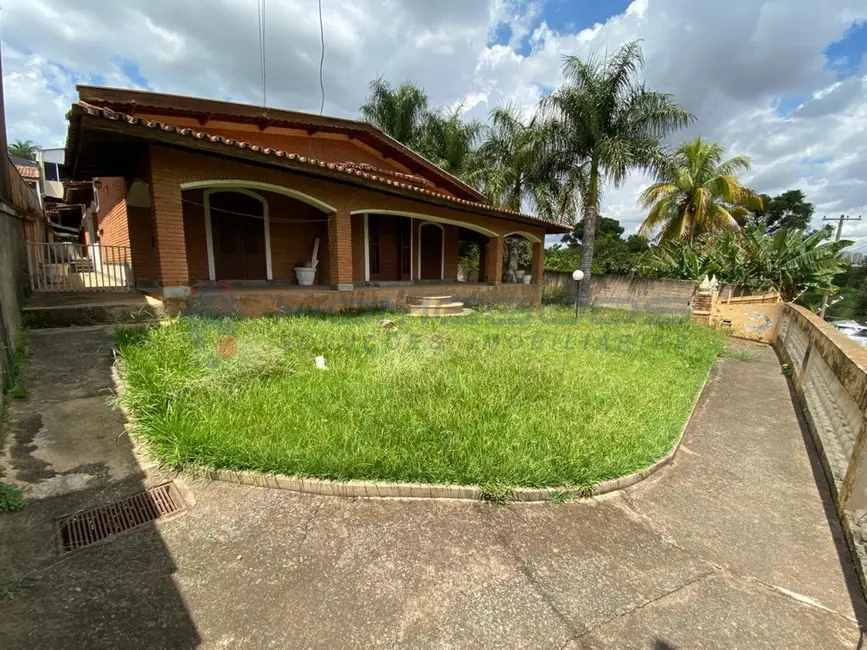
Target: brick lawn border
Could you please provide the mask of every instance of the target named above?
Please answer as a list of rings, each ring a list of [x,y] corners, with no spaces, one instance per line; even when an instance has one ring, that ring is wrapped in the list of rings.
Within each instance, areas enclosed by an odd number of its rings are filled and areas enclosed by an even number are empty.
[[[223,482],[326,496],[365,498],[436,499],[485,500],[485,492],[478,486],[439,484],[350,481],[345,482],[310,478],[301,478],[275,474],[267,474],[244,470],[240,471],[210,468],[191,467],[180,472],[182,476],[192,479],[203,478]],[[504,496],[509,502],[537,503],[560,499],[588,498],[628,488],[651,476],[673,461],[708,383],[716,367],[716,361],[711,367],[694,399],[690,412],[671,450],[648,467],[624,476],[599,483],[591,489],[579,487],[561,487],[537,489],[527,488],[510,489]],[[124,384],[116,361],[112,368],[112,376],[119,396],[124,390]],[[130,435],[134,448],[151,458],[150,452],[145,442]],[[130,413],[121,406],[125,418],[130,421]]]

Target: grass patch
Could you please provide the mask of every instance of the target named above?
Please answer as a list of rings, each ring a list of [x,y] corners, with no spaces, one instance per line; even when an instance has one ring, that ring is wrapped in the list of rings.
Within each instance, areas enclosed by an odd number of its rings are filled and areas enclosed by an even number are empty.
[[[3,581],[0,581],[0,600],[13,600],[19,591],[33,587],[38,581],[34,578],[27,575]]]
[[[417,319],[391,313],[396,329],[383,329],[377,324],[382,315],[303,316],[241,320],[179,319],[166,326],[120,330],[116,336],[127,390],[120,400],[132,410],[134,433],[143,437],[162,461],[173,466],[205,466],[323,478],[470,484],[479,485],[493,502],[507,497],[510,487],[591,486],[647,466],[669,451],[709,370],[723,347],[725,335],[682,319],[602,310],[585,311],[577,322],[569,308],[551,306],[540,312],[505,310],[453,319]],[[315,356],[324,356],[328,370],[316,370]]]
[[[756,362],[761,358],[758,352],[754,350],[745,348],[725,348],[720,355],[721,358],[729,359],[742,362],[752,363]]]
[[[24,508],[24,503],[19,488],[11,484],[0,482],[0,512],[15,511],[20,510]]]
[[[23,398],[27,396],[27,389],[23,379],[23,368],[24,362],[30,355],[29,349],[27,345],[26,331],[22,330],[18,335],[11,355],[3,377],[3,392],[5,396],[12,398]]]

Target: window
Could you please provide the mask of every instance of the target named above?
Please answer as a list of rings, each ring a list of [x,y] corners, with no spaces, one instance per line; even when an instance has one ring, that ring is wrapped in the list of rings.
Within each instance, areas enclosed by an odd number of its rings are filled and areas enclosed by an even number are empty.
[[[59,181],[59,175],[58,164],[54,163],[44,162],[45,177],[46,181]]]
[[[63,165],[51,162],[44,162],[45,180],[50,181],[64,181],[68,180],[65,168]]]

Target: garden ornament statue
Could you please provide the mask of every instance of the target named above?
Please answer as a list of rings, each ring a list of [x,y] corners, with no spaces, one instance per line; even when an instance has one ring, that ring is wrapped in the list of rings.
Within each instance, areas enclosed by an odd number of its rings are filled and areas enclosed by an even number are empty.
[[[519,262],[520,248],[520,242],[513,239],[511,240],[507,240],[508,252],[508,266],[507,281],[510,283],[515,283],[518,281],[517,274]]]

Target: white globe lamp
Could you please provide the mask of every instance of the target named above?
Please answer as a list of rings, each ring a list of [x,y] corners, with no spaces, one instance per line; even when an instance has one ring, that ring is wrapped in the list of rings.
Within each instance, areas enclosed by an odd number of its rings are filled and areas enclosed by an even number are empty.
[[[578,309],[579,305],[578,298],[578,292],[579,288],[578,285],[584,277],[583,270],[577,269],[573,272],[572,277],[576,282],[576,292],[575,305],[576,321],[578,318]]]

